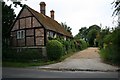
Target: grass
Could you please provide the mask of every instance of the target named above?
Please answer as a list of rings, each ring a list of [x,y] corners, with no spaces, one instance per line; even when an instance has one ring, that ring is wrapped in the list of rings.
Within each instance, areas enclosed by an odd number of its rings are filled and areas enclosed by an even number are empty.
[[[28,62],[22,62],[18,61],[20,62],[15,61],[11,62],[13,61],[3,61],[2,63],[2,67],[24,67],[37,66],[47,65],[50,64],[55,63],[55,61],[42,61],[32,62],[34,61]]]

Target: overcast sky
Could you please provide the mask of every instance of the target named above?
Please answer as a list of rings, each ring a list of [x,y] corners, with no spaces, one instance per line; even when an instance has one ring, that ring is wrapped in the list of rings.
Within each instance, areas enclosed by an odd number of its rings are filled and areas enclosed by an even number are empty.
[[[102,28],[104,28],[106,26],[110,27],[114,27],[113,23],[113,19],[112,14],[114,9],[112,5],[111,4],[114,0],[23,0],[22,3],[27,5],[37,11],[40,12],[40,8],[39,3],[42,1],[44,1],[46,4],[46,15],[49,16],[50,16],[50,10],[52,10],[52,8],[55,12],[55,21],[56,19],[59,23],[64,22],[62,23],[66,22],[66,24],[72,28],[72,31],[73,35],[76,35],[81,27],[88,27],[92,25],[96,24],[100,26],[100,24],[102,24]],[[18,9],[15,9],[16,14],[18,14],[21,8],[19,7],[16,8]],[[6,3],[9,5],[11,3],[10,0]],[[8,0],[3,0],[6,1]]]

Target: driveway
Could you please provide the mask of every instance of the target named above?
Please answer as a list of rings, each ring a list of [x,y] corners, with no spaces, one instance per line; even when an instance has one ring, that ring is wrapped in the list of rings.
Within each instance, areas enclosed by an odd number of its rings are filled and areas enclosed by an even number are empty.
[[[88,48],[82,51],[76,53],[70,57],[61,62],[53,64],[42,66],[36,67],[36,68],[44,70],[42,69],[44,69],[47,70],[45,69],[52,70],[61,70],[72,71],[70,70],[75,71],[114,71],[118,70],[118,67],[107,64],[102,61],[98,52],[99,52],[98,48],[97,48],[92,47]]]

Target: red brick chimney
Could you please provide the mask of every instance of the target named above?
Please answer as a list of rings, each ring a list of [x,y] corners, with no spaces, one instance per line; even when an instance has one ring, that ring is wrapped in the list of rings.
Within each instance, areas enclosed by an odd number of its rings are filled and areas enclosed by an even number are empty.
[[[54,10],[51,10],[50,13],[51,18],[54,19]]]
[[[40,12],[45,15],[46,11],[45,10],[46,5],[45,2],[40,2]]]

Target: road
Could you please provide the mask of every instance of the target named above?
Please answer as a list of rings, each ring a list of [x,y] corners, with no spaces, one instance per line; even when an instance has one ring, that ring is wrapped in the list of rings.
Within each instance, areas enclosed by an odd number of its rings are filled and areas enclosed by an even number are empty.
[[[71,71],[43,71],[36,69],[30,69],[26,68],[28,69],[24,68],[3,68],[3,73],[2,77],[5,78],[116,78],[117,80],[118,76],[118,72],[95,72],[81,71],[77,72]]]
[[[79,70],[86,71],[86,70],[93,71],[115,71],[119,69],[117,66],[115,66],[108,64],[104,63],[100,57],[99,53],[97,52],[99,52],[98,48],[94,47],[90,47],[86,49],[78,52],[74,53],[75,54],[65,59],[64,61],[58,63],[42,66],[38,66],[35,68],[43,69],[47,69],[56,70],[54,69],[58,70],[56,69],[63,70],[76,70],[81,71]]]

